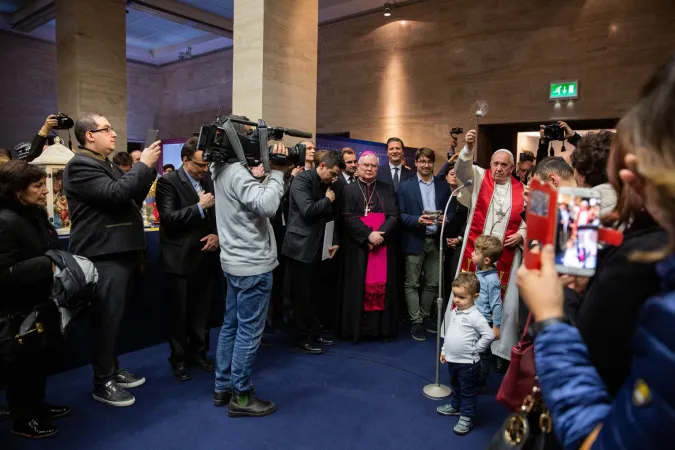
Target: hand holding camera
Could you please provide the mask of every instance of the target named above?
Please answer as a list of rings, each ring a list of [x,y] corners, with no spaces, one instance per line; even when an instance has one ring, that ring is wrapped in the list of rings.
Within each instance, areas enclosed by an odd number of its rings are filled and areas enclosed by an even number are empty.
[[[41,131],[46,132],[43,134],[47,134],[53,129],[57,129],[59,122],[57,118],[57,115],[53,114],[50,114],[46,119]]]
[[[549,125],[540,125],[540,136],[545,139],[563,141],[573,137],[575,133],[567,123],[562,121],[558,121],[557,123]]]

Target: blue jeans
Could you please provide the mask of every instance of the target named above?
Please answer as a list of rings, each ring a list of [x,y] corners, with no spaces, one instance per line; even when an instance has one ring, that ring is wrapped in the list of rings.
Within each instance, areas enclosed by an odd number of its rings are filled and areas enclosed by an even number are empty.
[[[450,375],[450,383],[453,391],[450,403],[453,408],[460,411],[463,417],[474,418],[477,400],[478,386],[478,380],[480,372],[480,362],[470,364],[454,363],[448,362],[448,367]]]
[[[251,377],[253,365],[263,332],[272,288],[272,271],[261,275],[237,277],[224,273],[227,280],[227,291],[224,320],[218,339],[216,354],[216,372],[215,390],[220,392],[231,390],[237,393],[246,393],[251,391],[253,386]]]

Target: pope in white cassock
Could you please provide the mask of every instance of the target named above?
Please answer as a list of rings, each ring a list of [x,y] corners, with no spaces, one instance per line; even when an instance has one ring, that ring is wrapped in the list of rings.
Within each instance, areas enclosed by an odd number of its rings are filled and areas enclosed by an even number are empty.
[[[462,271],[474,272],[476,268],[471,259],[475,240],[481,235],[491,235],[501,239],[504,247],[503,253],[496,266],[502,285],[502,296],[503,300],[500,338],[492,343],[492,353],[510,361],[511,349],[518,341],[517,323],[519,298],[514,276],[520,264],[522,256],[521,246],[525,239],[525,224],[521,216],[524,210],[523,185],[511,175],[515,165],[512,153],[504,149],[497,150],[492,156],[489,171],[473,164],[476,135],[475,129],[466,134],[466,145],[459,155],[454,171],[461,185],[471,180],[472,184],[459,198],[469,209],[468,221],[461,251],[461,256],[456,275]],[[452,306],[452,302],[448,302],[445,318],[447,322]]]

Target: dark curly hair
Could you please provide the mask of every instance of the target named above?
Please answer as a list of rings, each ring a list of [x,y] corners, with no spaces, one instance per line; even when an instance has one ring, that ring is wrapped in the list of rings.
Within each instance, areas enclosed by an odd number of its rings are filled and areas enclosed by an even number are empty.
[[[603,131],[596,133],[589,133],[582,137],[578,144],[576,149],[570,156],[570,161],[573,168],[583,177],[587,185],[594,187],[608,182],[607,169],[607,164],[611,147],[614,137],[614,133],[609,131]]]
[[[47,176],[46,172],[38,166],[30,164],[22,160],[11,160],[0,166],[0,203],[7,205],[12,204],[17,202],[16,192],[25,190],[33,183],[40,181]]]

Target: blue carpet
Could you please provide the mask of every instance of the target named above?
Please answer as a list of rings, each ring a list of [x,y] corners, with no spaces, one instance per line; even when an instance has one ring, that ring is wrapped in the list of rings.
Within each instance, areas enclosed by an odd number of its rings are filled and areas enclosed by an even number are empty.
[[[441,403],[423,397],[422,387],[433,379],[435,340],[415,343],[405,331],[396,342],[337,343],[327,354],[317,356],[296,354],[286,347],[286,340],[278,333],[270,338],[273,348],[262,348],[257,358],[254,376],[257,392],[262,398],[274,400],[279,408],[275,414],[264,418],[228,418],[225,409],[212,406],[213,374],[194,370],[192,381],[180,383],[172,378],[167,361],[168,345],[164,344],[144,349],[121,357],[122,367],[149,379],[145,385],[133,390],[137,397],[137,403],[129,408],[114,408],[94,401],[90,394],[91,370],[89,366],[52,376],[48,384],[48,401],[73,406],[71,415],[57,421],[61,431],[56,437],[42,441],[31,441],[9,436],[9,421],[0,422],[0,449],[163,449],[278,449],[282,450],[413,449],[482,450],[507,414],[494,400],[500,379],[493,374],[489,380],[488,393],[479,397],[476,427],[465,437],[456,436],[452,430],[457,418],[439,416],[434,409]],[[441,382],[447,384],[448,376],[441,365]],[[211,332],[213,350],[217,330]]]

